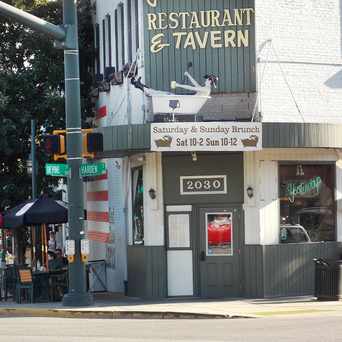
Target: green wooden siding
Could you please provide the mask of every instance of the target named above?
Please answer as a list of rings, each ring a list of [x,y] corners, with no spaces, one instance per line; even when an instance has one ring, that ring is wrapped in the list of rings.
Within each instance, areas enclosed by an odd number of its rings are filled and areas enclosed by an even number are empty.
[[[193,66],[190,72],[195,79],[201,83],[204,82],[203,76],[207,74],[213,74],[219,77],[218,88],[213,92],[222,93],[228,93],[255,92],[255,35],[254,14],[250,26],[234,26],[226,27],[186,29],[178,28],[174,30],[157,30],[149,31],[148,26],[147,13],[158,13],[183,12],[214,10],[222,11],[226,9],[232,10],[242,8],[254,8],[254,0],[158,0],[155,8],[151,7],[144,1],[145,71],[147,85],[155,89],[164,90],[170,90],[170,85],[171,81],[175,80],[179,83],[185,82],[184,75],[188,62],[192,62]],[[227,29],[230,29],[235,31],[249,29],[249,47],[231,47],[213,48],[209,47],[210,43],[206,48],[198,48],[194,51],[191,47],[176,49],[174,44],[161,50],[159,53],[152,53],[149,48],[152,37],[159,33],[164,33],[167,42],[173,42],[175,38],[171,37],[173,32],[193,32],[198,31],[201,36],[205,31],[210,32],[211,30],[223,31]]]

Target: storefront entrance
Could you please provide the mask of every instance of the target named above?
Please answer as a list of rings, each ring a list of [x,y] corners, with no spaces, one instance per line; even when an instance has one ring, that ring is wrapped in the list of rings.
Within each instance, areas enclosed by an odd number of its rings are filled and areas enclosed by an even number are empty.
[[[215,298],[220,297],[238,297],[242,295],[242,284],[241,277],[242,271],[241,266],[241,250],[243,227],[241,220],[241,209],[237,207],[207,207],[198,209],[199,226],[200,230],[199,253],[199,273],[200,293],[201,297]]]
[[[232,298],[242,296],[242,246],[244,242],[242,214],[242,205],[244,200],[243,161],[243,153],[197,153],[196,162],[189,153],[177,154],[163,154],[163,188],[167,214],[166,223],[167,266],[168,296],[175,296],[191,295],[206,298],[228,297]]]

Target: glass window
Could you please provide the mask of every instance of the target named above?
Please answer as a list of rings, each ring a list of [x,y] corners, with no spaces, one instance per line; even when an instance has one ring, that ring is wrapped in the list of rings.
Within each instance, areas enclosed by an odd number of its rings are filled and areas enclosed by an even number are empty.
[[[139,167],[132,170],[132,191],[133,189],[132,198],[132,202],[133,224],[133,244],[144,244],[144,217],[143,194],[144,190],[143,183],[143,167]]]
[[[218,255],[233,255],[232,242],[233,242],[232,237],[232,213],[222,212],[217,212],[213,213],[207,213],[206,216],[207,238],[207,256]]]
[[[334,194],[335,182],[335,166],[326,164],[322,165],[310,164],[284,164],[279,166],[280,198],[280,242],[300,242],[335,241],[336,214]]]
[[[302,226],[298,225],[283,225],[281,226],[280,235],[280,242],[283,243],[296,243],[311,242],[311,240],[307,232]]]

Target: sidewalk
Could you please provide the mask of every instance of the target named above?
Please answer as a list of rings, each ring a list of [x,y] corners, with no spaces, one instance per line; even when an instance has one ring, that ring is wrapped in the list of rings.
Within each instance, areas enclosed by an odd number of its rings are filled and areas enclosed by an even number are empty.
[[[105,297],[96,297],[93,305],[89,307],[65,307],[58,303],[17,304],[10,301],[6,302],[0,302],[0,316],[62,317],[79,318],[129,318],[160,319],[165,318],[169,319],[182,318],[219,318],[223,319],[230,318],[254,318],[274,316],[311,315],[326,313],[330,313],[336,315],[342,315],[342,302],[334,301],[321,302],[312,297],[298,297],[288,298],[266,299],[209,300],[196,298],[180,299],[166,299],[158,301],[149,301],[136,298],[107,296]]]

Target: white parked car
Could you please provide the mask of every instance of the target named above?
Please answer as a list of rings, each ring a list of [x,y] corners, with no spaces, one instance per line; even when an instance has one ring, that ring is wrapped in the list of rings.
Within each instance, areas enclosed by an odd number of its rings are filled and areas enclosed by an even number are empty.
[[[305,228],[302,226],[298,224],[290,225],[292,224],[285,224],[280,226],[280,243],[306,243],[311,242],[311,240]]]

